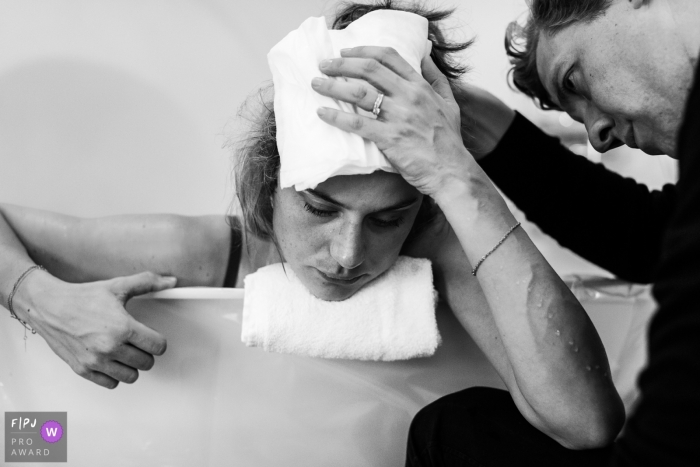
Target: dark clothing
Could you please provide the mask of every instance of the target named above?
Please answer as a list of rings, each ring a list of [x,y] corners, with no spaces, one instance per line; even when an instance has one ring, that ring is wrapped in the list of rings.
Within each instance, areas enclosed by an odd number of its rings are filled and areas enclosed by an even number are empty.
[[[529,424],[522,416],[507,391],[491,388],[473,387],[444,397],[424,408],[416,415],[410,429],[407,450],[407,466],[468,466],[472,467],[491,466],[529,466],[538,467],[559,466],[573,467],[603,466],[613,448],[585,451],[573,451],[567,449]]]
[[[649,327],[649,362],[639,379],[641,398],[633,414],[629,416],[623,435],[609,449],[591,452],[569,451],[570,457],[561,453],[561,448],[536,436],[507,397],[485,389],[475,395],[467,391],[448,396],[426,407],[415,419],[409,437],[409,465],[453,466],[462,465],[565,465],[658,466],[700,466],[700,77],[696,71],[695,85],[689,97],[678,145],[680,178],[675,187],[668,184],[662,191],[649,192],[647,188],[569,152],[519,115],[498,147],[481,164],[497,186],[526,213],[529,218],[564,246],[626,280],[654,283],[653,294],[659,306]]]
[[[231,241],[229,257],[227,269],[224,281],[223,287],[228,288],[235,288],[237,280],[237,276],[241,257],[242,243],[242,227],[238,218],[234,216],[229,216],[228,221],[231,228]]]
[[[625,280],[640,283],[650,283],[660,259],[662,235],[677,201],[677,190],[674,185],[668,184],[660,191],[651,191],[644,185],[624,177],[567,150],[554,138],[545,134],[519,113],[495,151],[483,159],[481,165],[493,181],[525,214],[527,218],[565,247]]]

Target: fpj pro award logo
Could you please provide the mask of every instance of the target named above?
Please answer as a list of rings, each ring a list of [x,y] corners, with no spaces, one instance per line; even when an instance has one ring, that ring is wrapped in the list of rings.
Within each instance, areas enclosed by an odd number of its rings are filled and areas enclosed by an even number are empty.
[[[67,412],[5,412],[5,462],[67,462]]]

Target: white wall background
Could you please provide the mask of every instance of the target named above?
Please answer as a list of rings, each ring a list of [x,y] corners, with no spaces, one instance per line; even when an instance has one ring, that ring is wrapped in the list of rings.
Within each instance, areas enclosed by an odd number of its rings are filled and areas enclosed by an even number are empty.
[[[42,0],[5,0],[0,3],[0,201],[48,209],[83,216],[95,216],[124,213],[169,212],[192,215],[225,212],[232,199],[230,153],[223,147],[237,109],[247,95],[270,77],[265,58],[269,48],[308,17],[334,12],[336,0]],[[507,61],[502,47],[506,24],[526,12],[525,0],[432,0],[429,5],[458,8],[448,27],[457,39],[477,38],[476,44],[463,55],[473,69],[467,80],[485,87],[550,131],[567,131],[556,114],[539,112],[529,100],[512,92],[506,84]],[[667,160],[646,157],[626,148],[602,157],[604,163],[657,187],[675,178],[675,165]],[[530,225],[528,230],[560,272],[600,272],[560,248]]]

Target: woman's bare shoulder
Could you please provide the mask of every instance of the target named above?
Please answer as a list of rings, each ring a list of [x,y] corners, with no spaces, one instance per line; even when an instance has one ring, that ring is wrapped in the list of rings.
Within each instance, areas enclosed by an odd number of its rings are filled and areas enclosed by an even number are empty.
[[[407,256],[425,258],[429,259],[434,262],[438,259],[447,244],[452,236],[452,230],[443,213],[439,211],[430,222],[421,228],[418,232],[411,235],[406,241],[402,249],[401,254]]]
[[[241,227],[241,246],[240,265],[238,270],[236,287],[242,287],[245,276],[253,273],[262,267],[272,264],[282,262],[282,256],[276,245],[270,240],[260,238],[250,232],[246,231],[245,227]]]
[[[426,258],[431,261],[436,287],[440,294],[448,293],[448,287],[457,286],[462,292],[475,286],[475,282],[471,272],[471,266],[454,231],[441,212],[438,217],[426,228],[413,238],[411,242],[404,246],[402,254],[413,257]]]

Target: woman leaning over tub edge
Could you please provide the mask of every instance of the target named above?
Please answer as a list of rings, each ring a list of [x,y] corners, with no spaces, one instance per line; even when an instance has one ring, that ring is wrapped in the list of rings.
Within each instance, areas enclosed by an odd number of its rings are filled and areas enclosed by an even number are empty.
[[[585,312],[521,229],[515,229],[472,276],[472,265],[499,242],[515,222],[502,199],[462,145],[459,112],[442,71],[457,79],[460,69],[450,67],[449,52],[460,49],[445,42],[436,23],[449,14],[415,9],[429,19],[434,61],[425,59],[422,70],[435,89],[391,51],[373,48],[354,49],[322,70],[328,75],[341,74],[363,78],[385,94],[378,121],[368,121],[326,110],[321,119],[374,140],[406,178],[389,173],[332,177],[312,191],[276,188],[279,163],[274,136],[274,117],[270,109],[261,116],[264,124],[243,149],[237,170],[238,190],[247,229],[254,235],[241,235],[219,216],[141,215],[86,219],[0,204],[0,296],[5,304],[20,275],[37,262],[49,271],[32,271],[15,293],[12,304],[19,318],[33,327],[78,374],[107,388],[136,381],[139,370],[148,370],[165,348],[165,338],[126,314],[124,304],[132,295],[178,286],[203,285],[222,286],[228,270],[239,270],[239,278],[279,259],[277,248],[302,281],[315,295],[330,300],[345,299],[391,266],[400,254],[431,259],[438,291],[500,374],[520,411],[533,425],[568,448],[591,448],[614,440],[625,415],[610,376],[605,350]],[[314,83],[318,92],[351,101],[364,94],[356,104],[371,111],[378,93],[370,84]],[[388,2],[371,6],[348,4],[338,15],[333,26],[340,29],[374,8],[397,8]],[[240,252],[240,265],[227,263]]]

